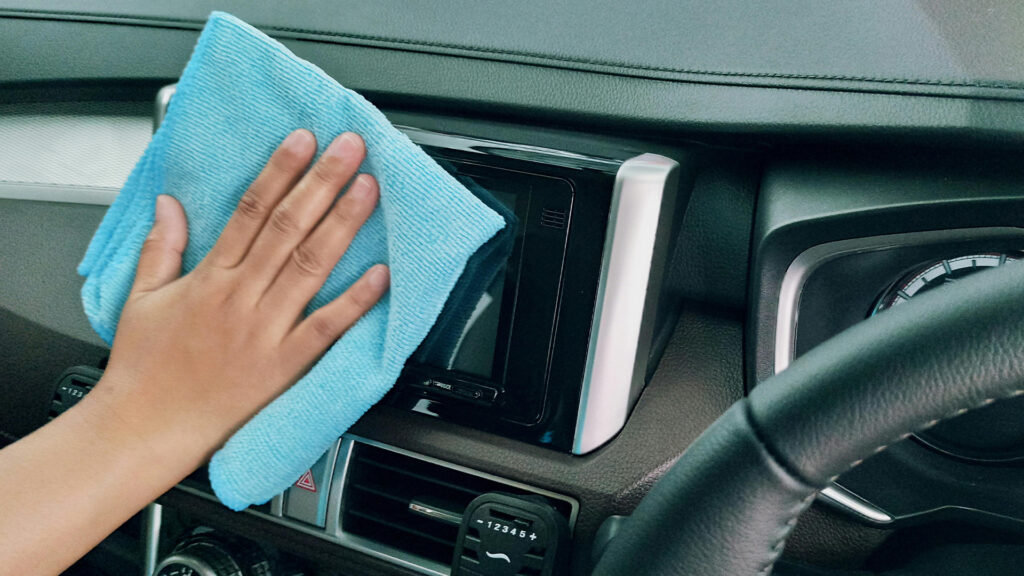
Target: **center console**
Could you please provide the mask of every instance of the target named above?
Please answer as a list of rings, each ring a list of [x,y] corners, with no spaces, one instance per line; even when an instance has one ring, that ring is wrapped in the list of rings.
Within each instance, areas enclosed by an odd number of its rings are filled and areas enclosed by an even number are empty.
[[[584,455],[604,444],[620,430],[644,386],[648,365],[655,362],[660,351],[651,347],[656,333],[672,326],[658,312],[662,276],[674,235],[691,193],[678,162],[663,156],[622,151],[599,157],[546,148],[398,127],[479,198],[505,217],[507,226],[472,258],[435,326],[410,361],[385,403],[563,451]],[[176,89],[173,84],[160,91],[156,105],[156,125],[161,121]]]
[[[383,403],[430,418],[441,419],[563,452],[582,455],[600,448],[622,429],[661,351],[657,343],[673,325],[672,299],[662,294],[662,276],[689,197],[690,174],[675,159],[625,150],[594,155],[474,138],[401,126],[401,130],[476,195],[504,217],[508,226],[472,257],[432,331],[412,357]],[[558,573],[579,509],[575,498],[354,436],[345,436],[283,494],[242,514],[422,574]],[[164,510],[158,504],[149,510],[148,569],[170,574],[222,558],[227,549],[248,550],[245,563],[278,562],[275,557],[234,541],[239,521],[231,522],[227,533],[213,534],[202,518],[182,523],[177,531],[161,520]],[[177,492],[215,503],[202,469],[178,486]],[[157,96],[157,126],[175,90],[170,85]],[[296,564],[285,553],[280,561],[290,572]]]

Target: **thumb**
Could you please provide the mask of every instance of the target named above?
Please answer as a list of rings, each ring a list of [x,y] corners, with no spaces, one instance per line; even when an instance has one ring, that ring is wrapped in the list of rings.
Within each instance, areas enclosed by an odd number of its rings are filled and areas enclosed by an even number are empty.
[[[137,268],[133,292],[142,293],[156,290],[178,278],[181,271],[182,254],[186,246],[188,234],[186,216],[180,203],[169,195],[159,195],[156,200],[155,219],[154,224],[142,247]]]

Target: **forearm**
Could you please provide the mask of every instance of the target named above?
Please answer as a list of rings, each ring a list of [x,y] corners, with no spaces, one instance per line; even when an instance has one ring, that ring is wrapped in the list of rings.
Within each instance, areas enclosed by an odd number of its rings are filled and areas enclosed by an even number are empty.
[[[5,574],[58,574],[117,527],[208,459],[245,421],[289,387],[389,289],[388,268],[374,265],[341,296],[306,317],[305,310],[376,205],[380,190],[373,177],[355,174],[366,153],[361,138],[349,133],[337,138],[310,169],[317,147],[314,135],[300,129],[287,138],[249,189],[208,256],[190,273],[181,277],[182,255],[187,245],[187,222],[182,206],[167,195],[156,198],[155,224],[141,249],[134,286],[122,312],[105,377],[83,401],[48,425],[0,452],[0,570]]]
[[[140,425],[146,418],[131,396],[101,382],[93,393],[53,422],[0,452],[0,562],[10,574],[57,574],[83,555],[130,517],[189,473],[203,461],[204,451],[184,432],[156,426]]]

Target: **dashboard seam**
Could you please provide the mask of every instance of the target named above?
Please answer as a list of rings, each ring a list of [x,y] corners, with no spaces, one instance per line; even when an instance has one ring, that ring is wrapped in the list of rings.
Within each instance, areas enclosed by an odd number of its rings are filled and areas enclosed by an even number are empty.
[[[994,89],[1007,91],[1019,95],[1024,95],[1024,84],[945,79],[912,78],[817,74],[804,74],[780,72],[751,72],[634,64],[606,60],[555,56],[525,51],[464,45],[453,43],[412,40],[385,36],[367,35],[288,27],[257,26],[265,31],[360,41],[369,46],[387,44],[425,49],[443,49],[478,55],[485,54],[516,57],[566,65],[571,64],[606,68],[622,72],[639,71],[684,74],[714,78],[732,78],[856,82],[911,86]],[[156,18],[126,14],[98,14],[85,12],[11,9],[0,9],[0,17],[63,20],[79,19],[86,22],[103,22],[126,24],[134,22],[155,27],[170,27],[175,24],[191,30],[200,30],[205,21],[184,18],[164,17]]]

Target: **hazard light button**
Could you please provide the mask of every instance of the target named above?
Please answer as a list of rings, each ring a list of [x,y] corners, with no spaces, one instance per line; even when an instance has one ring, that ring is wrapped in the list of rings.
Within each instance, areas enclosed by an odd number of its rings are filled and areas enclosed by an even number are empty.
[[[283,510],[284,516],[289,518],[320,527],[324,527],[326,523],[326,514],[328,498],[332,476],[338,452],[340,441],[337,441],[312,467],[302,474],[284,494]]]

